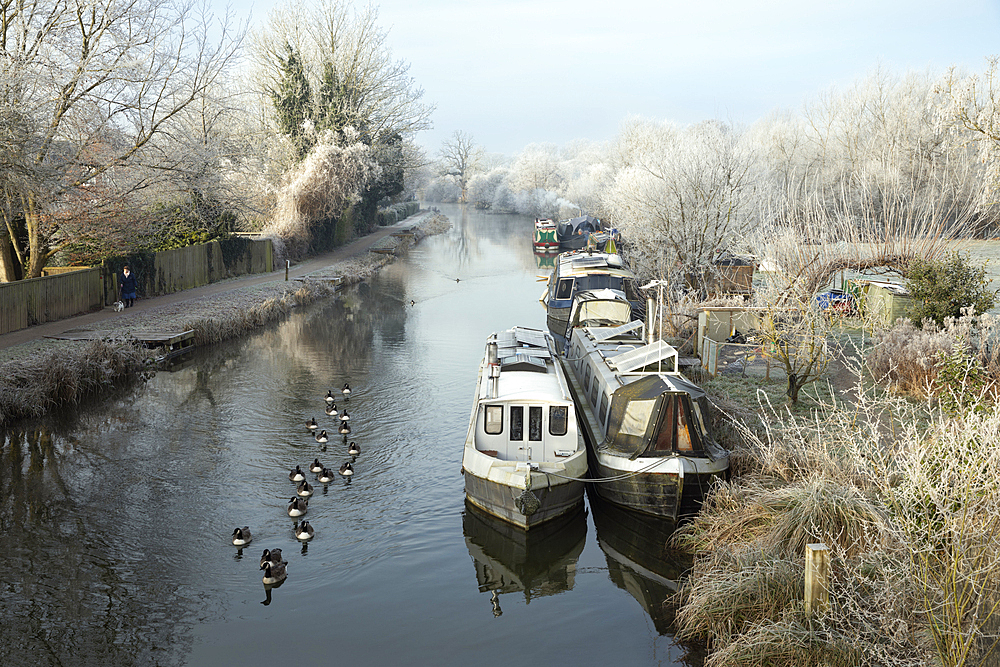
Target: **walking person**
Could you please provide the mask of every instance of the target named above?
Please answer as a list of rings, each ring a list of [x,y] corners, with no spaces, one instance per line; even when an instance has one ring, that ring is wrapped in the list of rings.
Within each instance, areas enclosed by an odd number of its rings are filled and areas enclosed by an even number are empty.
[[[135,276],[131,272],[129,266],[125,264],[120,281],[120,286],[121,298],[126,308],[132,306],[136,297],[136,288],[137,284]]]

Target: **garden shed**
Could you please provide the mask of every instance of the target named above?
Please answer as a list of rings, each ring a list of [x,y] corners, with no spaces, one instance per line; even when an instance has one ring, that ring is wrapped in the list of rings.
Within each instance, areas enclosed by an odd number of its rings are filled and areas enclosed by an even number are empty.
[[[843,291],[854,297],[854,301],[864,317],[874,319],[889,325],[894,324],[897,319],[907,317],[913,300],[910,294],[903,285],[885,280],[877,280],[856,278],[844,281]]]

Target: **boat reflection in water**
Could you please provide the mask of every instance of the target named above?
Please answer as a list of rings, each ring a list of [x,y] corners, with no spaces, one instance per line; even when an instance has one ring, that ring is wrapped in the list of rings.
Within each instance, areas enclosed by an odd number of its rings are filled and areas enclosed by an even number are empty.
[[[534,255],[537,269],[554,269],[556,265],[556,260],[558,257],[558,251],[547,251],[534,248]]]
[[[614,584],[634,597],[650,616],[659,635],[672,634],[673,615],[669,605],[664,604],[679,588],[682,576],[691,566],[691,560],[666,548],[675,526],[672,520],[625,510],[600,498],[588,484],[587,492],[599,545],[606,555],[610,578]]]
[[[495,616],[502,615],[499,594],[523,591],[526,605],[534,598],[552,595],[574,588],[577,562],[584,548],[587,527],[586,513],[583,509],[557,518],[526,531],[490,515],[466,502],[463,518],[463,530],[467,547],[474,561],[480,593],[490,593]]]

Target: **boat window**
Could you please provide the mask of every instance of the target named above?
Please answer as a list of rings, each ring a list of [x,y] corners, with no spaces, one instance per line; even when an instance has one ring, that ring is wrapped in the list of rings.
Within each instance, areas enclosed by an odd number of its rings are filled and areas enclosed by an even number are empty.
[[[555,298],[558,299],[569,299],[572,295],[574,278],[563,278],[565,279],[560,279],[557,288]]]
[[[568,406],[550,406],[549,415],[549,434],[556,436],[565,435],[568,431]]]
[[[523,440],[523,406],[512,406],[510,409],[510,419],[511,423],[510,440]]]
[[[635,281],[632,279],[626,278],[624,281],[624,292],[627,300],[634,302],[642,300],[636,288]]]
[[[694,449],[690,430],[689,426],[690,422],[688,412],[686,408],[687,401],[681,396],[676,396],[677,408],[677,440],[676,449],[679,451],[691,451]]]
[[[666,396],[664,402],[665,410],[655,442],[650,446],[650,450],[657,452],[665,452],[673,450],[673,443],[675,431],[676,415],[675,406],[676,396]]]
[[[589,386],[591,374],[591,367],[588,365],[585,370],[583,386],[585,392],[589,391]]]
[[[608,397],[606,393],[602,397],[599,412],[599,417],[601,420],[602,425],[606,426],[607,422],[607,417]]]
[[[595,375],[593,386],[590,396],[590,401],[593,406],[597,407],[597,398],[599,387],[599,383]]]
[[[702,435],[707,435],[708,432],[706,426],[698,401],[692,401],[692,405],[694,414],[696,418],[696,423]]]
[[[619,430],[622,435],[640,437],[644,437],[646,432],[647,426],[656,403],[657,399],[637,399],[629,402],[626,407],[622,419],[621,426]]]
[[[494,435],[502,432],[503,428],[503,405],[487,405],[485,409],[485,430],[486,434]]]
[[[529,408],[528,440],[533,441],[542,441],[542,408],[539,406],[533,406]]]

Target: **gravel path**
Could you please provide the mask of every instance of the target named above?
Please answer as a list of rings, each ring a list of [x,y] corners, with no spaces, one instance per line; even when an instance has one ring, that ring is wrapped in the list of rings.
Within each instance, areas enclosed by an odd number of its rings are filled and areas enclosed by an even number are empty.
[[[76,329],[107,331],[110,336],[126,336],[134,332],[183,330],[195,327],[197,323],[231,318],[238,313],[245,313],[272,300],[287,302],[294,293],[299,292],[295,302],[314,300],[331,292],[333,278],[342,277],[342,284],[352,284],[364,279],[394,259],[395,255],[368,252],[372,246],[396,246],[396,253],[404,252],[406,247],[428,235],[444,232],[450,225],[446,217],[422,211],[390,227],[381,228],[334,251],[299,263],[289,269],[289,281],[285,281],[285,267],[272,273],[244,276],[181,292],[139,300],[134,307],[118,313],[109,307],[97,312],[32,327],[0,336],[0,362],[37,358],[38,354],[66,347],[82,346],[83,342],[58,340],[45,337]],[[392,237],[393,232],[416,226],[419,230],[414,239]]]

